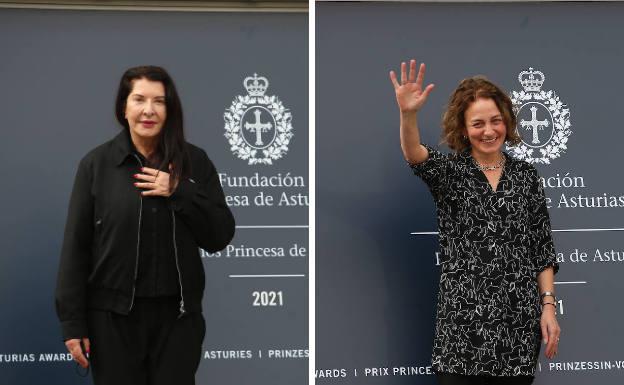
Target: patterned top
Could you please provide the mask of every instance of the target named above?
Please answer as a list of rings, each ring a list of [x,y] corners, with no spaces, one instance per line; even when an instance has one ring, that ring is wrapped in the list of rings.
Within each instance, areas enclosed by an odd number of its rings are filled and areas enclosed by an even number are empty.
[[[506,162],[497,188],[494,192],[484,173],[477,168],[469,151],[447,155],[426,146],[429,152],[428,161],[411,166],[415,174],[423,179],[432,193],[437,207],[441,269],[435,333],[432,359],[435,372],[476,375],[506,376],[533,375],[539,353],[541,336],[539,321],[541,312],[536,275],[549,266],[558,271],[543,187],[535,167],[523,161],[516,160],[505,154]]]

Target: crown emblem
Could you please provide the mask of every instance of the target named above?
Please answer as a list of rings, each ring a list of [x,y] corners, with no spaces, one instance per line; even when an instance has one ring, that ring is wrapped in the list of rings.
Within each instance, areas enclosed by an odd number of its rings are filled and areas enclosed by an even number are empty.
[[[247,91],[250,96],[256,97],[263,96],[269,86],[269,82],[267,78],[263,77],[258,77],[255,72],[253,77],[245,77],[243,84]]]
[[[224,111],[225,130],[224,134],[234,155],[243,160],[247,161],[249,165],[257,165],[261,164],[272,165],[277,160],[282,158],[288,150],[289,143],[293,136],[292,115],[276,95],[265,95],[270,83],[267,78],[254,73],[253,76],[247,76],[242,83],[248,94],[236,96],[229,107]]]
[[[518,80],[526,92],[535,92],[540,91],[541,87],[545,80],[545,76],[541,71],[537,71],[530,67],[528,71],[523,71],[518,75]]]
[[[523,86],[523,91],[512,91],[510,97],[518,122],[516,128],[517,133],[521,135],[521,142],[516,145],[507,147],[511,155],[518,159],[535,164],[549,164],[554,160],[566,153],[568,140],[571,133],[570,111],[567,105],[563,103],[553,90],[546,91],[541,89],[545,79],[545,74],[530,67],[517,75],[518,81]]]

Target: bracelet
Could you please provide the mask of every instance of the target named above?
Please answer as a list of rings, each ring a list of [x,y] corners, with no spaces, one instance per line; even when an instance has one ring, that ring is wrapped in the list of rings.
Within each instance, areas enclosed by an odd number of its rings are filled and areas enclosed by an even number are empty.
[[[546,305],[551,305],[555,308],[555,312],[556,314],[557,307],[556,303],[552,302],[544,302],[540,305],[542,305],[542,307]]]
[[[549,291],[543,292],[545,293],[540,294],[540,299],[542,299],[547,296],[548,296],[552,297],[555,301],[556,303],[556,297],[554,293]]]

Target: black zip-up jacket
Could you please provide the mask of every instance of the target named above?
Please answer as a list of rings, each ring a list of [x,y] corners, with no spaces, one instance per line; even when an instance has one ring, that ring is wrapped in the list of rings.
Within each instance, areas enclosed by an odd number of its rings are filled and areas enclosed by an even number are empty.
[[[119,135],[89,152],[79,164],[70,200],[56,288],[56,310],[60,320],[64,340],[88,337],[87,309],[107,310],[127,315],[133,307],[138,260],[142,197],[135,185],[133,175],[139,173],[142,166],[139,158],[134,152],[127,132],[123,130]],[[179,182],[175,191],[167,200],[172,215],[174,251],[181,287],[180,316],[187,312],[200,312],[205,282],[204,270],[199,248],[212,252],[223,249],[234,236],[234,219],[226,203],[216,170],[204,151],[193,145],[187,144],[191,162],[191,175]]]

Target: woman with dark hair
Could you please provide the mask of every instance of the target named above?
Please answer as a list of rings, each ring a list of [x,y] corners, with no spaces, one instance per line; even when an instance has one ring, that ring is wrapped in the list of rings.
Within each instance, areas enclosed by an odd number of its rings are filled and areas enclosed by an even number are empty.
[[[56,293],[56,306],[66,346],[76,361],[83,367],[91,367],[95,385],[150,384],[194,384],[194,376],[200,361],[205,325],[201,312],[204,286],[204,273],[199,247],[211,252],[223,249],[234,235],[234,219],[226,204],[216,170],[204,151],[184,141],[181,103],[171,77],[160,67],[142,66],[128,69],[122,77],[116,100],[116,118],[124,128],[115,138],[91,150],[79,163],[70,201],[60,262]]]
[[[538,173],[532,165],[512,158],[501,150],[506,141],[510,145],[519,143],[520,139],[516,131],[516,119],[510,98],[498,87],[483,77],[474,77],[463,80],[451,96],[443,121],[443,141],[456,153],[447,155],[421,143],[416,116],[434,86],[423,87],[425,67],[422,63],[416,75],[416,62],[411,60],[408,75],[406,63],[402,63],[400,83],[394,71],[390,73],[400,111],[400,139],[404,156],[414,173],[428,185],[437,206],[441,265],[441,271],[432,362],[440,384],[531,384],[540,348],[540,338],[545,345],[545,355],[552,359],[557,352],[560,330],[556,318],[556,300],[554,296],[554,274],[558,271],[544,191]]]

